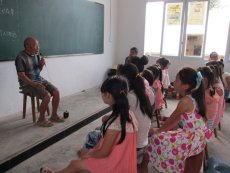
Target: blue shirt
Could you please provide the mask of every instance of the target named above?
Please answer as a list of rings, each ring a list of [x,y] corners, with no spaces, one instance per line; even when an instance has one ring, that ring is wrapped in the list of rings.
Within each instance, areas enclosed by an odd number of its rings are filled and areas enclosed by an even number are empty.
[[[31,56],[26,53],[26,52],[23,51],[19,53],[15,60],[15,64],[17,72],[25,72],[26,76],[32,80],[33,81],[37,82],[41,82],[43,79],[40,75],[40,71],[41,71],[39,67],[40,56],[38,55]],[[19,83],[21,87],[26,85],[27,84],[20,79],[19,78]]]

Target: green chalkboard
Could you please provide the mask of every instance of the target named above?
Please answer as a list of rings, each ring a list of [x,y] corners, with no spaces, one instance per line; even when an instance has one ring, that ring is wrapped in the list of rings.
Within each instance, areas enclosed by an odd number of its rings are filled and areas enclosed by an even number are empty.
[[[19,51],[23,50],[23,41],[28,36],[36,37],[40,41],[41,52],[45,55],[56,55],[79,54],[83,54],[87,53],[98,54],[103,53],[104,43],[104,5],[86,0],[0,0],[0,61],[9,60],[14,60]]]

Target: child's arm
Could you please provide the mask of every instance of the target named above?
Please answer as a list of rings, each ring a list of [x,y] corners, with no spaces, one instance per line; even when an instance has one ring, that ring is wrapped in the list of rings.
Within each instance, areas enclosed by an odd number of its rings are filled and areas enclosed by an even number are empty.
[[[165,122],[162,127],[157,130],[156,132],[161,132],[170,130],[175,127],[178,123],[180,121],[181,117],[180,118],[181,114],[182,114],[186,112],[191,112],[194,108],[193,103],[190,103],[193,101],[187,97],[183,97],[185,98],[182,98],[180,102],[178,104],[176,108],[171,115]]]
[[[230,76],[228,76],[225,78],[227,85],[228,86],[224,86],[225,90],[230,90]]]
[[[103,123],[108,119],[110,115],[106,115],[102,117],[102,123]]]
[[[101,147],[99,148],[101,149],[91,151],[87,153],[87,154],[82,157],[85,158],[104,158],[108,156],[110,155],[108,154],[110,154],[112,150],[114,145],[116,145],[116,141],[117,137],[120,132],[121,131],[107,129],[106,133],[105,134],[103,143]]]
[[[159,86],[157,82],[158,81],[154,81],[153,85],[152,86],[155,90],[159,88]]]
[[[219,96],[223,96],[223,94],[224,94],[222,89],[220,87],[216,87],[216,91]]]

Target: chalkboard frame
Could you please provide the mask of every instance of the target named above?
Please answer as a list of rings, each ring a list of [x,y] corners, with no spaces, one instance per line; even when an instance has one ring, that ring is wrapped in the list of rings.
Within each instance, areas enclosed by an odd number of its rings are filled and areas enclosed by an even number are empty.
[[[96,50],[86,52],[82,51],[78,52],[78,50],[77,50],[73,53],[74,52],[64,53],[48,53],[45,51],[44,50],[45,47],[49,47],[42,43],[42,42],[39,37],[35,36],[39,41],[40,43],[41,48],[41,52],[46,56],[50,58],[55,57],[62,57],[77,56],[81,56],[97,54],[103,54],[104,52],[104,4],[89,1],[85,0],[78,0],[73,2],[80,2],[87,1],[87,3],[92,3],[89,5],[95,5],[100,6],[100,17],[99,15],[100,26],[96,26],[99,27],[100,27],[100,38],[95,38],[98,39],[96,42],[99,42],[100,47],[99,48],[97,47],[98,50],[94,51]],[[21,36],[20,35],[20,40],[18,41],[20,45],[18,49],[12,53],[14,53],[14,55],[10,57],[9,57],[2,55],[1,51],[0,54],[0,61],[13,61],[19,52],[24,49],[23,46],[23,42],[26,37],[25,35]],[[25,1],[29,1],[30,2],[33,0],[23,0],[19,2],[22,3]],[[15,20],[19,20],[19,24],[20,24],[20,20],[19,19],[15,19]],[[18,18],[20,18],[20,16],[18,13]],[[37,2],[40,1],[38,0],[34,0]],[[1,23],[0,25],[0,31],[1,29]],[[7,0],[2,0],[3,2]],[[16,8],[21,8],[20,6]],[[84,17],[84,15],[80,16],[83,17]],[[0,3],[0,7],[1,9],[1,5]],[[30,36],[32,35],[28,35],[26,36]],[[0,41],[0,45],[1,47],[1,43]],[[14,24],[17,25],[18,23]],[[57,0],[54,1],[57,2]],[[15,12],[16,14],[16,9]],[[15,0],[17,1],[19,0]],[[53,0],[49,0],[51,1]],[[70,1],[72,0],[68,0]],[[66,0],[65,2],[67,2]],[[21,3],[20,5],[22,5]],[[14,26],[13,24],[12,26]],[[40,30],[39,32],[41,32]],[[32,36],[34,36],[33,34]],[[41,1],[43,0],[40,0]]]

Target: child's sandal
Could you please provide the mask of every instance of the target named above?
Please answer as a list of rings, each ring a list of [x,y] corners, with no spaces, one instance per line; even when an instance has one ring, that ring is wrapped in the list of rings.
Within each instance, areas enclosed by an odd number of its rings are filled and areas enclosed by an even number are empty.
[[[51,169],[47,167],[41,167],[40,169],[40,173],[53,173],[55,172]]]

